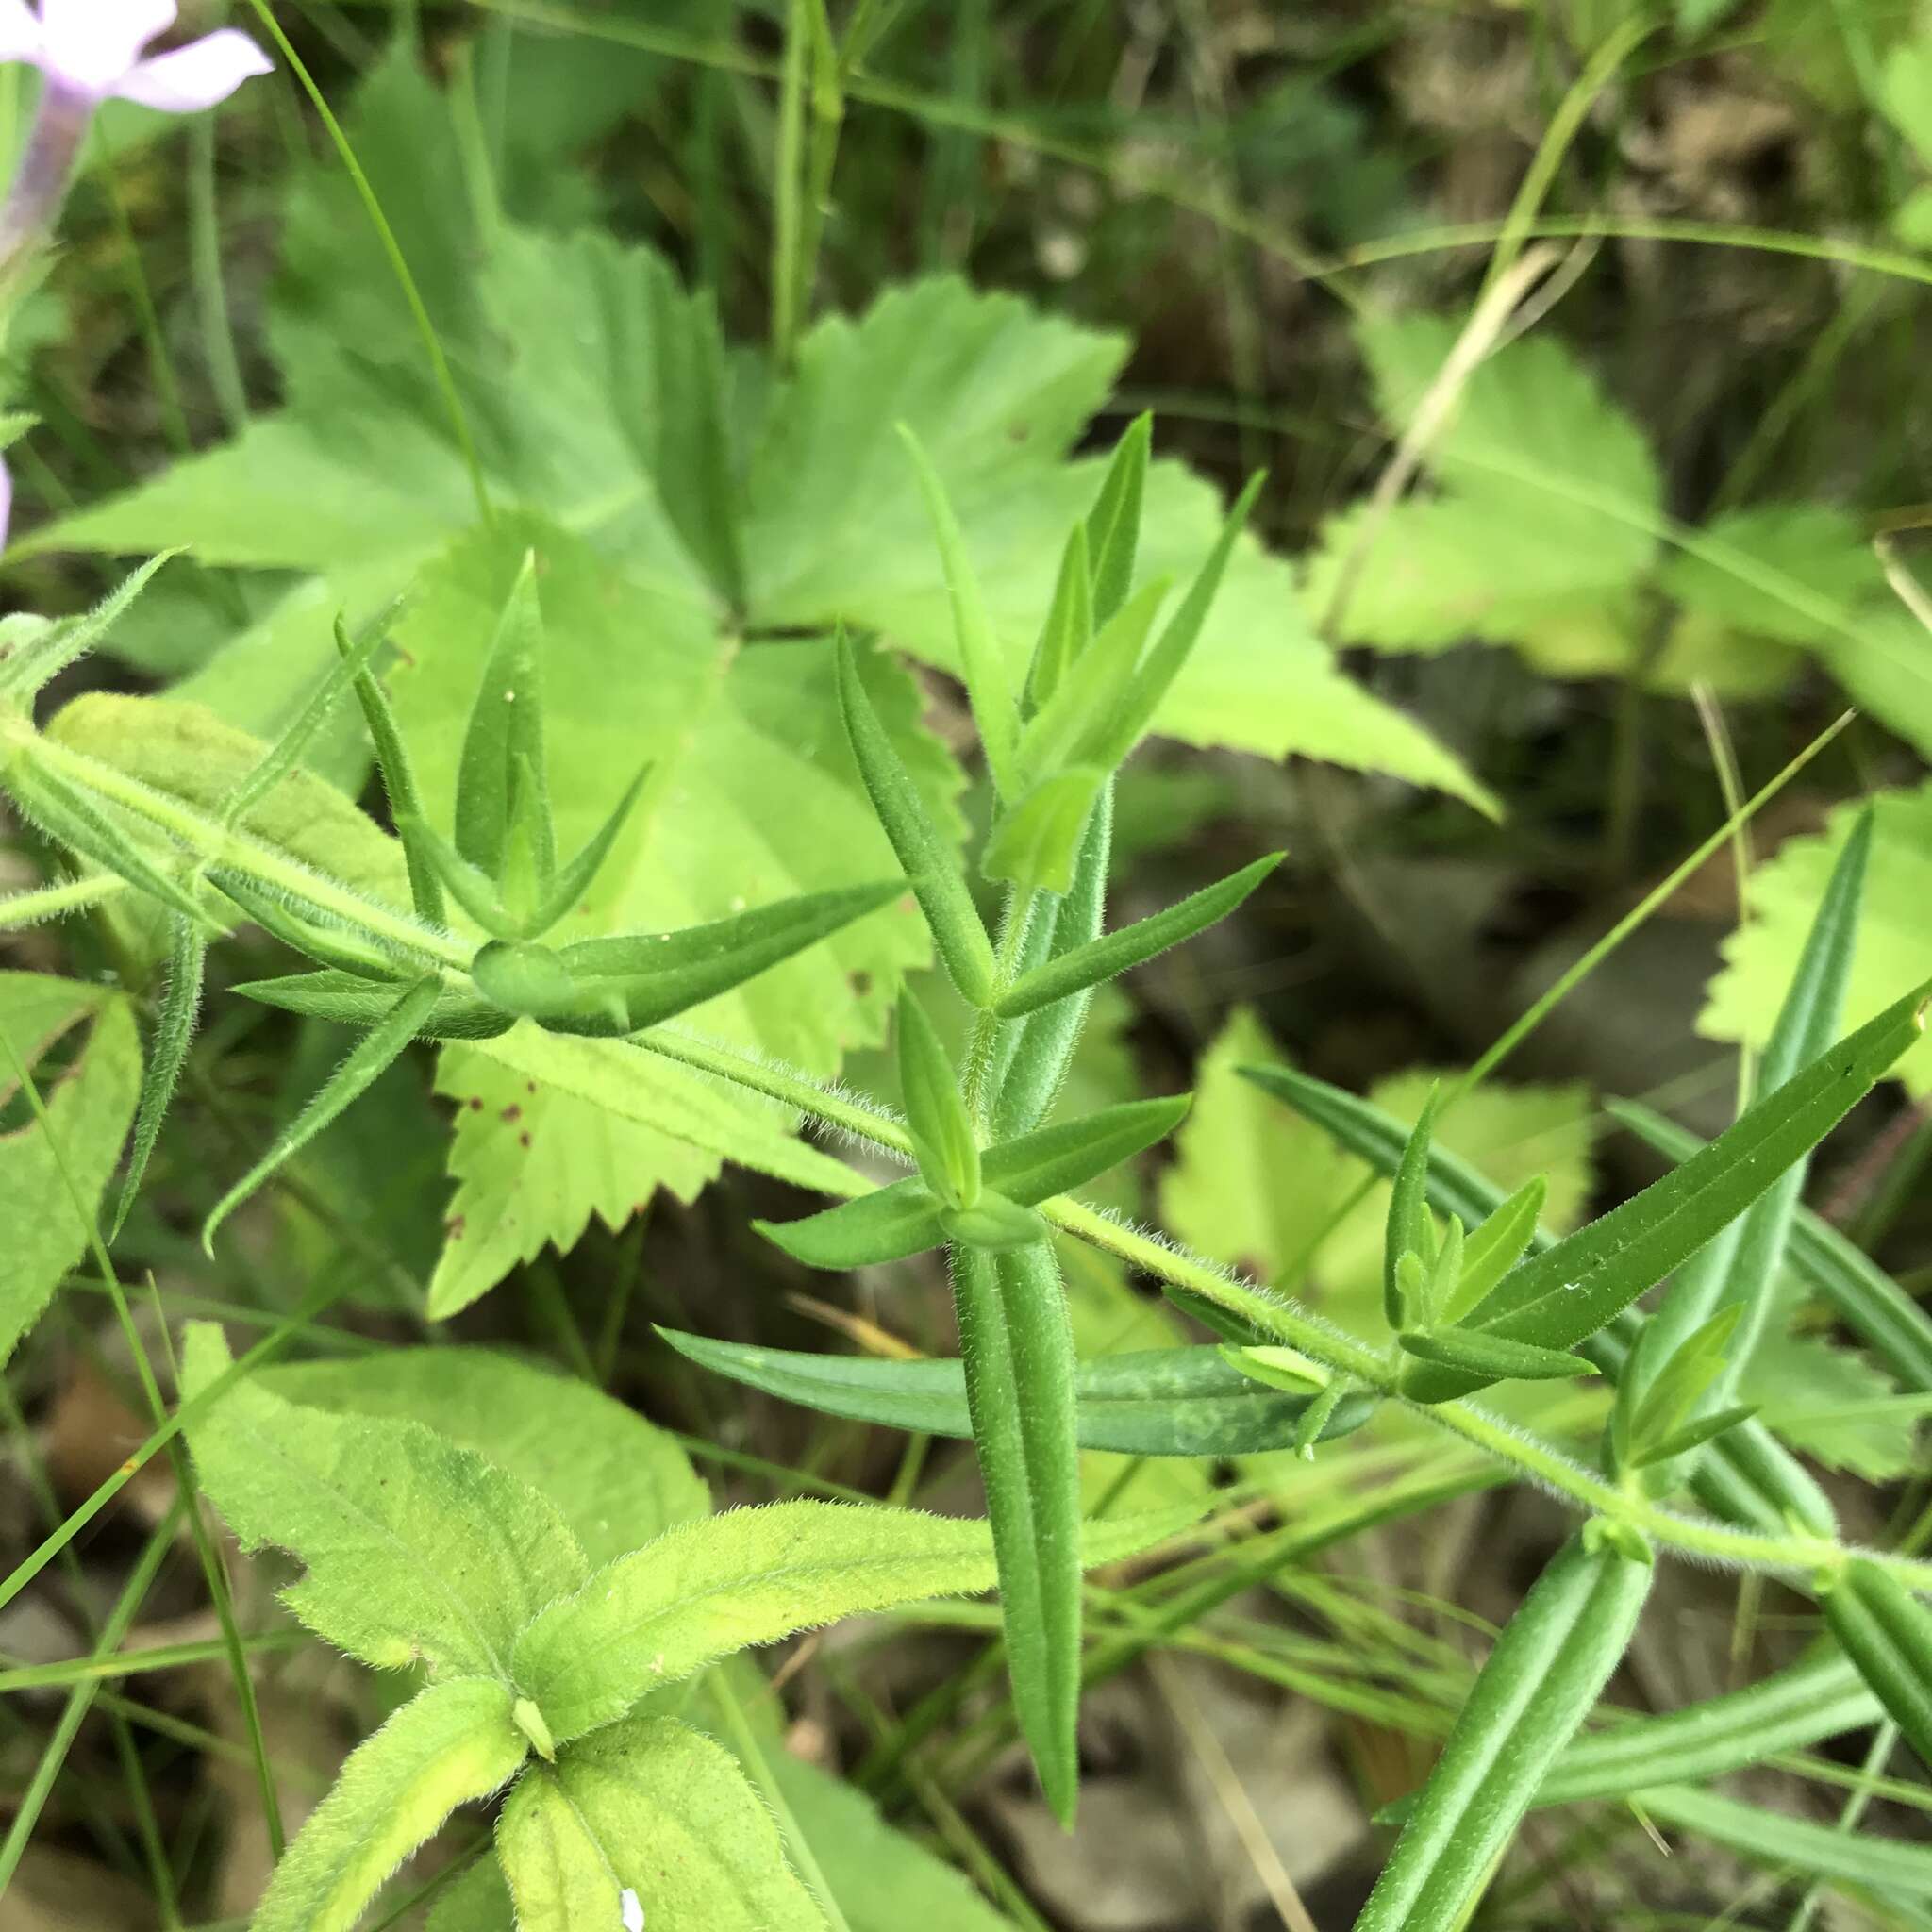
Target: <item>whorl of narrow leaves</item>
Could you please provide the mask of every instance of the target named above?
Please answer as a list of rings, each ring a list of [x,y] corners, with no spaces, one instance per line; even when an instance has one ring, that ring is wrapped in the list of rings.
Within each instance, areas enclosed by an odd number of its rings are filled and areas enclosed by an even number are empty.
[[[1767,1191],[1861,1098],[1919,1036],[1928,988],[1916,989],[1759,1101],[1702,1152],[1623,1205],[1525,1261],[1505,1277],[1487,1302],[1478,1333],[1545,1347],[1567,1348],[1586,1339],[1690,1257]],[[1421,1401],[1445,1401],[1481,1385],[1478,1376],[1442,1368],[1418,1374],[1409,1391]]]
[[[1651,1567],[1585,1531],[1573,1538],[1545,1570],[1507,1625],[1465,1702],[1440,1757],[1356,1924],[1356,1932],[1433,1932],[1460,1924],[1560,1750],[1585,1719],[1627,1645],[1649,1589]]]
[[[1383,1278],[1384,1317],[1391,1330],[1402,1331],[1414,1323],[1402,1277],[1403,1257],[1416,1255],[1425,1266],[1433,1260],[1434,1241],[1428,1220],[1426,1183],[1434,1117],[1440,1091],[1432,1087],[1396,1169],[1388,1209],[1384,1241]]]

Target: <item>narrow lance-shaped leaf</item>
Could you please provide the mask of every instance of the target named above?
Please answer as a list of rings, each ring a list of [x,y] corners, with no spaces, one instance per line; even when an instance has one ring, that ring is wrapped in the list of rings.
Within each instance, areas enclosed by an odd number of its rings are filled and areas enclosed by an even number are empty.
[[[1036,1128],[1052,1109],[1085,1023],[1092,993],[1090,988],[1040,1009],[998,1030],[989,1085],[993,1094],[992,1125],[996,1140],[1009,1140]],[[1113,793],[1110,781],[1097,796],[1084,833],[1070,891],[1050,913],[1036,914],[1041,947],[1038,957],[1028,954],[1025,970],[1075,951],[1098,937],[1103,924],[1111,837]]]
[[[984,1183],[1027,1207],[1080,1186],[1167,1137],[1186,1116],[1192,1096],[1182,1094],[1111,1106],[1075,1120],[1052,1125],[988,1148],[981,1154]]]
[[[1463,1706],[1445,1746],[1355,1927],[1357,1932],[1435,1932],[1460,1924],[1560,1749],[1585,1719],[1629,1641],[1650,1585],[1650,1566],[1604,1542],[1593,1547],[1588,1529],[1573,1538],[1543,1573],[1507,1624]]]
[[[982,1185],[1024,1208],[1079,1186],[1170,1134],[1188,1109],[1188,1095],[1123,1104],[982,1150],[980,1167]],[[904,1181],[794,1222],[756,1222],[758,1230],[792,1257],[817,1268],[841,1269],[887,1262],[939,1246],[946,1237],[942,1205],[923,1180]]]
[[[279,1009],[354,1027],[367,1028],[378,1024],[393,1004],[393,987],[344,971],[326,969],[235,985],[230,991]],[[419,1037],[433,1040],[491,1039],[510,1029],[516,1019],[475,994],[444,989],[419,1025]]]
[[[1018,717],[1004,654],[990,620],[961,531],[943,485],[913,431],[902,423],[896,430],[912,461],[940,549],[967,694],[997,790],[1011,797],[1018,780],[1015,758]]]
[[[1093,633],[1093,591],[1087,529],[1082,522],[1074,525],[1065,544],[1052,601],[1029,667],[1025,696],[1031,708],[1037,710],[1050,700],[1068,668],[1083,653]]]
[[[1823,1602],[1826,1622],[1834,1636],[1924,1765],[1932,1768],[1932,1614],[1881,1568],[1856,1558],[1842,1567],[1824,1588]]]
[[[1017,804],[1002,813],[984,849],[980,868],[987,877],[1009,882],[1020,891],[1063,893],[1070,891],[1083,832],[1095,800],[1110,774],[1095,764],[1075,764],[1039,781]]]
[[[946,1206],[957,1208],[971,1205],[980,1193],[980,1155],[974,1130],[951,1061],[915,994],[905,989],[898,1005],[898,1056],[902,1094],[922,1177]]]
[[[525,937],[539,937],[563,919],[589,890],[642,792],[651,767],[641,768],[619,799],[608,817],[574,858],[559,869],[549,892],[525,925]]]
[[[319,963],[392,989],[398,981],[424,974],[432,964],[426,955],[405,956],[374,943],[318,906],[275,898],[243,874],[222,869],[211,874],[211,883],[249,919],[284,944]]]
[[[502,612],[472,710],[459,761],[455,813],[456,851],[492,879],[501,872],[508,833],[512,774],[518,757],[540,780],[545,767],[542,736],[542,620],[536,582],[536,560],[527,554]],[[538,797],[530,806],[548,819],[547,798]]]
[[[1709,1412],[1669,1432],[1647,1446],[1641,1445],[1630,1457],[1630,1466],[1639,1470],[1664,1463],[1716,1441],[1750,1422],[1758,1413],[1756,1405],[1739,1405],[1721,1410]]]
[[[1151,443],[1152,415],[1144,412],[1131,423],[1116,448],[1098,496],[1086,522],[1086,539],[1093,574],[1092,607],[1094,625],[1105,625],[1126,600],[1133,579],[1141,520],[1145,477]]]
[[[1722,1519],[1780,1534],[1796,1519],[1824,1537],[1834,1534],[1830,1505],[1802,1465],[1756,1421],[1745,1423],[1713,1445],[1693,1474],[1692,1486],[1705,1505]],[[1392,1175],[1407,1140],[1408,1126],[1370,1103],[1324,1082],[1278,1067],[1243,1067],[1241,1073],[1305,1115],[1384,1175]],[[1501,1191],[1441,1144],[1432,1147],[1428,1172],[1429,1199],[1436,1210],[1476,1220],[1497,1216],[1507,1206]],[[1612,1381],[1619,1379],[1639,1324],[1636,1316],[1625,1314],[1577,1346]],[[1555,1245],[1557,1237],[1535,1225],[1529,1234],[1528,1251],[1539,1254]]]
[[[307,1821],[276,1867],[250,1924],[250,1932],[349,1932],[399,1863],[430,1838],[459,1805],[489,1796],[513,1776],[526,1756],[527,1742],[510,1720],[511,1695],[506,1685],[489,1678],[464,1677],[436,1682],[419,1692],[350,1755],[334,1787]]]
[[[592,1011],[610,994],[623,1006],[619,1031],[642,1030],[730,990],[899,897],[905,882],[894,879],[792,897],[720,921],[670,933],[631,935],[583,941],[559,949],[557,957],[584,989]],[[601,1019],[588,1019],[580,1031],[609,1031]]]
[[[1636,1366],[1641,1374],[1646,1362],[1659,1362],[1725,1303],[1741,1312],[1728,1360],[1712,1377],[1703,1399],[1713,1408],[1724,1405],[1738,1373],[1750,1358],[1769,1307],[1809,1161],[1802,1156],[1757,1201],[1675,1274],[1654,1317],[1658,1338],[1640,1350]],[[1826,1049],[1837,1032],[1852,959],[1874,822],[1870,810],[1861,815],[1847,840],[1824,895],[1762,1060],[1759,1076],[1766,1091],[1783,1085]]]
[[[998,1257],[956,1249],[953,1267],[955,1301],[974,1440],[986,1491],[998,1569],[1008,1671],[1018,1717],[1049,1805],[1064,1825],[1072,1824],[1077,1794],[1076,1724],[1080,1674],[1080,1485],[1075,1417],[1074,1339],[1062,1285],[1050,1244],[1042,1243]]]
[[[1403,1351],[1421,1361],[1496,1380],[1543,1380],[1583,1376],[1596,1373],[1591,1363],[1569,1353],[1484,1335],[1481,1331],[1444,1329],[1430,1333],[1403,1332],[1398,1339]]]
[[[107,813],[50,771],[16,759],[7,786],[25,812],[51,839],[108,872],[121,877],[207,933],[217,934],[220,929],[192,895],[161,867],[115,818]]]
[[[402,993],[279,1135],[267,1153],[218,1203],[203,1226],[203,1248],[211,1255],[214,1236],[222,1223],[275,1171],[348,1108],[405,1051],[436,1004],[441,987],[436,978],[425,976]]]
[[[1585,1339],[1685,1260],[1766,1191],[1837,1124],[1918,1037],[1928,989],[1920,987],[1904,997],[1757,1104],[1704,1151],[1627,1202],[1554,1245],[1507,1275],[1490,1301],[1481,1331],[1546,1347],[1566,1347]],[[1468,1377],[1444,1370],[1430,1381],[1417,1380],[1416,1399],[1433,1401],[1457,1396],[1476,1385]]]
[[[1080,658],[1066,668],[1053,694],[1029,722],[1021,739],[1019,758],[1022,770],[1034,779],[1043,778],[1070,764],[1111,773],[1123,760],[1103,755],[1097,720],[1104,720],[1120,702],[1145,653],[1147,640],[1171,587],[1171,580],[1163,575],[1141,586],[1099,629]]]
[[[1161,912],[1054,958],[1022,976],[997,999],[995,1009],[1004,1017],[1019,1017],[1102,983],[1197,935],[1236,909],[1279,864],[1284,855],[1277,853],[1259,859],[1215,885],[1192,894]]]
[[[1484,1218],[1465,1239],[1459,1271],[1438,1317],[1444,1324],[1459,1324],[1477,1312],[1496,1285],[1520,1259],[1535,1240],[1547,1194],[1547,1181],[1541,1175],[1533,1177]],[[1459,1225],[1460,1216],[1451,1216]]]
[[[728,1751],[682,1723],[659,1716],[613,1725],[566,1752],[554,1769],[531,1767],[505,1805],[497,1824],[495,1847],[515,1903],[518,1932],[615,1932],[641,1918],[652,1932],[824,1932],[825,1917],[791,1866],[770,1810]]]
[[[384,690],[366,665],[355,675],[353,686],[369,732],[392,818],[405,851],[413,906],[418,917],[439,927],[444,923],[445,908],[441,882],[424,843],[427,827],[410,758]],[[333,631],[338,651],[344,659],[356,649],[339,617]]]
[[[956,855],[939,834],[913,782],[883,727],[865,691],[852,645],[842,633],[836,643],[840,702],[846,730],[870,799],[924,913],[941,959],[956,987],[972,1006],[984,1007],[991,997],[996,974],[991,943],[968,891]]]
[[[421,816],[397,822],[411,865],[419,862],[435,881],[439,901],[445,891],[478,926],[494,937],[510,938],[520,927],[507,908],[494,881],[448,844]]]
[[[207,941],[199,925],[178,916],[170,922],[170,957],[169,974],[158,1021],[144,1063],[128,1166],[119,1192],[108,1233],[109,1241],[118,1237],[139,1191],[192,1041],[204,984]]]
[[[940,1224],[950,1243],[989,1253],[1003,1254],[1045,1241],[1050,1231],[1042,1218],[1034,1210],[991,1189],[982,1188],[971,1207],[941,1208]]]
[[[1414,1253],[1426,1267],[1433,1259],[1433,1236],[1429,1225],[1426,1181],[1434,1118],[1439,1100],[1439,1088],[1432,1087],[1395,1172],[1386,1219],[1383,1265],[1383,1298],[1385,1321],[1397,1332],[1412,1324],[1402,1279],[1401,1265],[1404,1257]]]
[[[1075,1432],[1081,1448],[1135,1456],[1226,1457],[1290,1447],[1311,1403],[1306,1388],[1283,1394],[1243,1373],[1213,1345],[1103,1355],[1074,1363]],[[963,1363],[958,1359],[848,1357],[774,1349],[659,1329],[666,1342],[699,1366],[773,1396],[839,1417],[956,1439],[972,1435]],[[1349,1393],[1327,1421],[1323,1434],[1333,1438],[1358,1428],[1377,1406],[1373,1394]]]
[[[44,626],[26,645],[0,658],[0,700],[28,698],[90,650],[112,628],[164,564],[181,552],[167,549],[135,570],[91,611],[65,622]]]
[[[1662,1332],[1654,1323],[1645,1324],[1620,1385],[1609,1426],[1616,1465],[1632,1466],[1636,1455],[1681,1428],[1719,1374],[1742,1313],[1736,1303],[1718,1311],[1681,1343],[1667,1360],[1659,1361],[1656,1353]]]
[[[284,1594],[291,1609],[326,1641],[381,1669],[425,1661],[442,1674],[508,1677],[508,1655],[518,1633],[545,1605],[584,1582],[586,1562],[553,1505],[493,1463],[413,1421],[329,1412],[289,1402],[256,1379],[242,1379],[191,1417],[186,1430],[200,1483],[245,1549],[270,1543],[292,1552],[308,1574]],[[220,1328],[194,1323],[188,1327],[181,1374],[184,1404],[202,1396],[233,1367]]]
[[[558,1745],[625,1715],[642,1695],[679,1681],[723,1657],[861,1611],[991,1588],[995,1578],[991,1533],[986,1524],[879,1507],[796,1501],[724,1513],[680,1526],[595,1573],[581,1589],[547,1608],[519,1637],[512,1661],[515,1679],[539,1706]],[[1113,1561],[1185,1527],[1193,1510],[1090,1524],[1083,1534],[1082,1563]]]
[[[1932,1316],[1838,1229],[1810,1210],[1800,1208],[1790,1230],[1790,1265],[1909,1391],[1932,1391]],[[1652,1110],[1632,1103],[1611,1102],[1607,1110],[1622,1124],[1673,1161],[1683,1162],[1707,1144],[1691,1133]]]
[[[296,766],[335,707],[358,675],[363,675],[387,634],[394,607],[385,610],[317,681],[292,719],[223,803],[222,823],[230,828],[244,823],[253,809]],[[339,616],[335,625],[341,631],[341,620]]]
[[[1093,742],[1096,760],[1111,767],[1122,762],[1152,724],[1158,708],[1197,643],[1236,542],[1266,479],[1259,473],[1249,481],[1238,498],[1214,546],[1179,607],[1143,659]]]

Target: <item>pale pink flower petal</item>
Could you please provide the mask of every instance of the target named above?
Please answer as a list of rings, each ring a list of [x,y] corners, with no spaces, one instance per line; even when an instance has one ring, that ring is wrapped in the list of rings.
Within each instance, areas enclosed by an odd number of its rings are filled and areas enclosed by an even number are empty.
[[[13,485],[10,470],[4,458],[0,457],[0,550],[4,550],[9,534],[13,494]]]
[[[42,27],[23,0],[0,0],[0,61],[30,60],[39,55],[42,45]]]
[[[176,0],[42,0],[42,46],[48,76],[65,81],[77,91],[105,97],[135,68],[147,42],[175,24]]]
[[[207,108],[229,97],[246,79],[273,72],[273,63],[246,33],[226,27],[176,50],[142,62],[112,88],[114,96],[168,112],[186,113]]]

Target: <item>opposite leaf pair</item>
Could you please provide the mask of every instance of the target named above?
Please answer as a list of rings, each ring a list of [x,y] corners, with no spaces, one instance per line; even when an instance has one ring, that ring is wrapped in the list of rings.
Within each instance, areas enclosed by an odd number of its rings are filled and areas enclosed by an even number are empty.
[[[657,1932],[768,1932],[823,1925],[821,1909],[785,1862],[769,1814],[729,1756],[683,1724],[637,1707],[733,1653],[850,1613],[990,1587],[994,1566],[986,1524],[895,1509],[799,1502],[679,1523],[595,1568],[554,1502],[481,1454],[417,1423],[376,1413],[333,1413],[285,1400],[257,1378],[194,1409],[187,1430],[202,1484],[245,1545],[277,1543],[308,1567],[285,1600],[318,1634],[374,1665],[426,1665],[430,1682],[358,1750],[278,1868],[254,1923],[255,1932],[346,1932],[393,1869],[458,1806],[518,1781],[497,1824],[497,1853],[524,1925],[611,1932],[623,1891],[635,1891]],[[1114,1559],[1184,1525],[1171,1516],[1092,1525],[1079,1554],[1089,1563]],[[219,1329],[192,1324],[184,1348],[183,1400],[193,1405],[230,1366]],[[310,1371],[295,1371],[299,1392],[321,1392]]]

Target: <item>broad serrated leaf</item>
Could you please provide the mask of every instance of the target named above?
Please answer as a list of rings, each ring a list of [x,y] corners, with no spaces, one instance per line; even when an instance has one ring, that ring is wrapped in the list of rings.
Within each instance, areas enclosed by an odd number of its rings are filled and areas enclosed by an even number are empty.
[[[398,1710],[348,1757],[337,1781],[279,1861],[250,1924],[250,1932],[349,1932],[393,1870],[429,1838],[459,1805],[488,1796],[513,1776],[528,1752],[527,1740],[510,1721],[511,1692],[503,1683],[483,1677],[458,1677],[430,1685]]]
[[[1282,1278],[1291,1267],[1307,1261],[1347,1187],[1342,1158],[1325,1134],[1237,1071],[1254,1061],[1276,1058],[1279,1049],[1252,1008],[1238,1008],[1194,1066],[1195,1101],[1175,1137],[1175,1160],[1160,1174],[1159,1192],[1162,1224],[1193,1248],[1267,1282]]]
[[[1094,509],[1105,472],[1099,459],[1062,460],[1083,423],[1104,400],[1125,346],[1119,339],[1084,332],[1004,294],[977,293],[954,277],[934,277],[889,291],[857,322],[829,317],[801,341],[795,378],[776,399],[752,469],[746,541],[755,613],[768,625],[823,625],[833,616],[886,633],[924,660],[957,671],[950,608],[915,492],[906,490],[890,425],[904,421],[915,430],[946,485],[994,627],[1017,674],[1052,600],[1066,530]],[[1434,785],[1477,803],[1488,794],[1415,725],[1344,676],[1300,610],[1291,567],[1244,537],[1236,546],[1204,633],[1154,723],[1157,732],[1279,757],[1293,751]],[[1109,566],[1103,534],[1089,525],[1098,625],[1111,617],[1120,575],[1192,577],[1225,521],[1217,491],[1178,464],[1158,462],[1146,470],[1139,545]],[[1134,507],[1123,498],[1109,527],[1128,532]]]
[[[1664,508],[1659,470],[1641,431],[1558,340],[1539,330],[1494,349],[1463,380],[1445,425],[1422,453],[1441,494],[1346,513],[1324,528],[1307,588],[1310,609],[1328,610],[1372,517],[1374,538],[1342,613],[1344,638],[1393,649],[1438,649],[1473,635],[1515,643],[1548,664],[1550,634],[1596,624],[1639,584],[1657,556]],[[1405,431],[1457,346],[1460,321],[1412,313],[1371,317],[1357,327],[1384,421]],[[1633,647],[1619,636],[1575,668],[1589,673],[1613,668]]]
[[[47,1115],[44,1124],[27,1108],[9,1055],[0,1052],[0,1103],[17,1117],[0,1139],[0,1201],[5,1203],[7,1233],[0,1244],[0,1366],[41,1315],[63,1277],[88,1250],[92,1218],[112,1174],[142,1089],[142,1060],[134,1021],[125,998],[78,982],[23,973],[0,973],[0,1024],[12,1054],[34,1076]],[[42,1058],[84,1027],[84,1043],[60,1076],[48,1078]]]
[[[1356,1924],[1356,1932],[1434,1932],[1461,1923],[1560,1750],[1582,1723],[1624,1651],[1648,1592],[1652,1567],[1606,1545],[1592,1549],[1580,1533],[1551,1561],[1507,1625],[1465,1701],[1427,1783]]]
[[[1737,1394],[1757,1406],[1765,1424],[1795,1449],[1825,1467],[1872,1482],[1887,1482],[1907,1474],[1915,1464],[1921,1406],[1902,1397],[1898,1386],[1860,1352],[1799,1327],[1797,1307],[1781,1294],[1772,1328],[1763,1336],[1739,1383]]]
[[[536,1491],[476,1454],[415,1423],[302,1408],[255,1380],[242,1380],[198,1414],[187,1430],[201,1485],[245,1547],[275,1543],[302,1559],[308,1575],[286,1593],[291,1609],[326,1640],[379,1667],[397,1668],[421,1658],[444,1673],[480,1674],[510,1682],[509,1659],[518,1635],[544,1605],[580,1586],[589,1566],[558,1512]],[[196,1322],[187,1330],[182,1371],[183,1400],[192,1400],[230,1366],[219,1328]]]
[[[644,1694],[674,1683],[725,1656],[864,1610],[989,1589],[995,1577],[991,1533],[985,1523],[938,1518],[908,1510],[813,1502],[793,1502],[729,1512],[682,1526],[595,1573],[581,1589],[550,1607],[524,1631],[513,1651],[514,1678],[540,1707],[558,1744],[621,1718]],[[1112,1561],[1182,1526],[1171,1516],[1094,1523],[1082,1537],[1082,1562]]]
[[[1006,1019],[1023,1016],[1103,982],[1198,934],[1235,910],[1278,865],[1283,855],[1274,853],[1155,915],[1085,945],[1059,954],[1019,977],[995,1002],[995,1009]]]
[[[1101,1355],[1075,1363],[1074,1378],[1077,1440],[1083,1448],[1140,1457],[1222,1458],[1288,1447],[1307,1404],[1307,1394],[1281,1395],[1242,1374],[1213,1345]],[[708,1369],[772,1395],[824,1412],[911,1431],[961,1438],[971,1435],[963,1364],[958,1359],[899,1359],[837,1357],[733,1343],[668,1329],[659,1331],[678,1352]],[[1324,1432],[1336,1437],[1361,1425],[1374,1406],[1374,1397],[1351,1397]]]
[[[1788,839],[1770,859],[1753,868],[1747,889],[1748,919],[1723,945],[1724,966],[1710,981],[1697,1028],[1707,1037],[1762,1047],[1767,1043],[1842,851],[1866,808],[1874,819],[1858,933],[1845,995],[1846,1019],[1855,1024],[1874,1014],[1924,972],[1924,853],[1932,847],[1932,782],[1911,790],[1879,792],[1866,804],[1850,804],[1831,814],[1824,834]],[[1921,1039],[1890,1071],[1915,1098],[1932,1092],[1932,1043]]]
[[[487,1847],[460,1874],[437,1890],[425,1923],[425,1932],[516,1932],[513,1904],[493,1852]]]
[[[613,1932],[624,1924],[626,1892],[653,1932],[817,1932],[827,1921],[789,1863],[772,1815],[729,1752],[675,1719],[656,1717],[610,1726],[564,1752],[555,1767],[532,1768],[510,1796],[496,1825],[497,1853],[515,1902],[519,1932]]]
[[[1917,989],[1809,1064],[1792,1079],[1762,1098],[1699,1154],[1636,1196],[1524,1263],[1506,1277],[1491,1298],[1481,1332],[1547,1347],[1570,1346],[1592,1334],[1698,1249],[1767,1190],[1831,1128],[1919,1036],[1926,991]],[[1468,1378],[1445,1371],[1432,1378],[1416,1377],[1417,1399],[1445,1400],[1474,1386]]]
[[[489,1460],[544,1497],[560,1514],[591,1565],[600,1565],[708,1510],[708,1495],[677,1441],[629,1407],[583,1382],[491,1349],[419,1346],[339,1360],[271,1367],[256,1378],[290,1402],[341,1413],[419,1423]]]
[[[559,947],[606,935],[708,926],[796,895],[849,890],[891,874],[894,860],[845,745],[831,650],[823,640],[771,643],[747,651],[713,630],[703,609],[612,569],[580,540],[537,523],[507,525],[494,544],[476,537],[457,547],[424,578],[398,637],[414,661],[392,674],[397,716],[408,727],[426,810],[446,825],[455,790],[454,741],[467,702],[475,635],[486,634],[525,549],[535,546],[543,566],[547,715],[558,840],[567,850],[592,837],[612,808],[610,773],[652,762],[643,794],[582,900],[552,936]],[[593,1063],[561,1037],[546,1049],[515,1050],[545,1098],[548,1134],[504,1109],[527,1103],[523,1082],[478,1071],[474,1056],[444,1066],[441,1084],[482,1093],[487,1105],[452,1151],[462,1231],[439,1266],[439,1303],[472,1299],[519,1256],[575,1239],[593,1211],[618,1225],[660,1186],[688,1200],[713,1175],[736,1135],[756,1149],[783,1111],[663,1061],[608,1048],[623,1063],[630,1113],[554,1101],[562,1086],[581,1094]],[[879,1037],[904,971],[930,957],[921,921],[908,902],[846,925],[708,1002],[691,1021],[701,1032],[822,1078],[835,1074],[847,1049]],[[931,819],[950,841],[953,766],[920,728],[911,682],[869,653],[865,688]],[[674,1144],[664,1124],[696,1115],[742,1129],[710,1132],[694,1147]],[[504,1230],[501,1241],[475,1239],[485,1225]]]
[[[1059,1271],[1043,1241],[1006,1255],[958,1249],[953,1257],[953,1288],[969,1412],[996,1553],[1008,1670],[1016,1711],[1048,1803],[1064,1825],[1071,1826],[1077,1798],[1078,1759],[1075,1735],[1080,1684],[1080,1489],[1073,1333]]]

